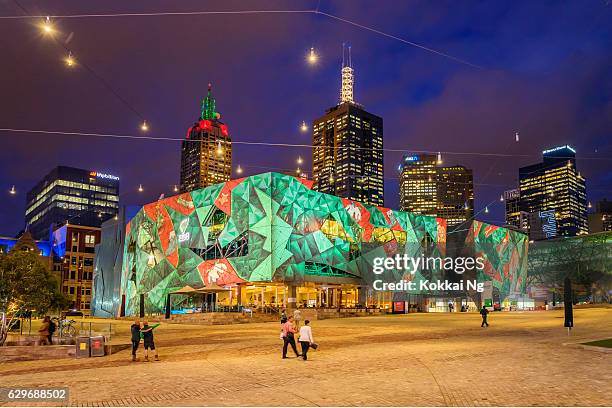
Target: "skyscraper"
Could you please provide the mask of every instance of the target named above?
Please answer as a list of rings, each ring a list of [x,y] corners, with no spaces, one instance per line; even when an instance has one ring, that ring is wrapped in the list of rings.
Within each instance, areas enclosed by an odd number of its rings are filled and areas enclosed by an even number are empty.
[[[437,160],[436,155],[430,154],[422,154],[418,155],[408,155],[404,156],[399,168],[400,172],[400,210],[421,214],[432,215],[436,215],[438,202],[437,189]]]
[[[440,161],[439,157],[433,154],[412,154],[404,156],[399,166],[400,176],[400,210],[422,214],[433,215],[446,219],[448,226],[456,226],[469,220],[473,217],[474,199],[472,170],[461,166],[455,166],[439,167]]]
[[[512,189],[504,192],[503,196],[505,204],[505,227],[526,232],[529,232],[529,214],[521,210],[520,203],[520,193],[519,189]]]
[[[220,115],[216,111],[216,102],[212,94],[212,86],[209,82],[207,96],[203,99],[201,117],[187,131],[186,139],[182,141],[181,154],[180,185],[180,191],[185,192],[205,187],[230,180],[232,168],[232,144],[227,125],[220,121]]]
[[[437,172],[437,216],[446,219],[448,226],[456,226],[472,220],[474,212],[474,201],[473,178],[472,170],[462,166],[450,166],[448,167],[438,167]]]
[[[341,74],[341,87],[339,104],[327,110],[323,116],[313,122],[313,171],[314,189],[326,193],[372,205],[380,206],[384,205],[383,161],[383,119],[366,111],[363,107],[355,102],[353,96],[354,74],[349,46],[348,51],[348,60],[343,59]]]
[[[27,194],[25,217],[27,228],[35,239],[50,239],[50,228],[68,222],[74,225],[81,225],[93,227],[100,227],[101,223],[115,216],[118,212],[119,192],[119,177],[97,171],[93,171],[63,166],[58,166],[49,173],[31,190]]]
[[[568,145],[564,145],[543,151],[543,162],[519,169],[520,209],[531,214],[537,214],[542,220],[542,227],[546,238],[553,238],[559,236],[571,236],[588,233],[585,180],[577,170],[576,165],[575,150]]]

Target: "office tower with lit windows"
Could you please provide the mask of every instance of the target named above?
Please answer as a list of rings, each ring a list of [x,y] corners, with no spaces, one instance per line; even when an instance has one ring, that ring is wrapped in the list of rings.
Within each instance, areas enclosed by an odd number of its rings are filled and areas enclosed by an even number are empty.
[[[220,121],[220,115],[216,111],[216,103],[212,93],[212,86],[209,82],[207,96],[203,99],[201,117],[187,130],[186,139],[182,141],[181,152],[180,185],[180,192],[186,192],[202,188],[230,180],[232,169],[232,144],[227,125]]]
[[[55,255],[54,271],[59,274],[61,291],[68,299],[70,309],[81,311],[85,314],[89,314],[91,307],[95,258],[95,246],[101,242],[101,228],[95,227],[76,225],[68,223],[54,230],[52,236],[52,241]]]
[[[511,189],[513,190],[508,190],[503,193],[503,197],[505,205],[505,227],[526,232],[529,232],[529,214],[521,210],[520,203],[520,189]]]
[[[82,225],[94,227],[100,227],[101,223],[117,215],[119,204],[119,177],[109,174],[94,170],[87,170],[63,166],[58,166],[50,172],[27,193],[25,217],[26,227],[35,239],[49,239],[51,229],[67,222],[74,225]]]
[[[595,212],[588,214],[589,233],[595,233],[612,231],[612,201],[608,201],[607,199],[603,199],[603,200],[596,202],[595,208]]]
[[[456,226],[470,220],[473,216],[474,201],[473,180],[472,170],[461,166],[454,166],[440,167],[441,161],[439,156],[432,154],[410,154],[404,156],[399,166],[400,176],[400,207],[402,211],[407,211],[421,214],[432,215],[446,219],[448,226]]]
[[[420,154],[418,155],[405,155],[399,167],[400,175],[400,210],[421,214],[432,215],[436,215],[438,203],[437,180],[437,159],[436,155],[428,154]]]
[[[457,226],[473,219],[474,203],[473,177],[472,170],[462,166],[437,167],[437,216],[446,219],[448,226]]]
[[[354,101],[353,94],[354,75],[349,46],[348,53],[348,60],[343,59],[341,74],[341,88],[339,104],[327,110],[325,114],[313,122],[313,170],[314,190],[376,206],[384,206],[383,159],[383,119],[367,111]]]
[[[588,233],[586,194],[585,178],[577,171],[576,164],[575,150],[568,145],[543,150],[543,162],[519,169],[520,209],[528,213],[537,215],[542,221],[542,228],[545,238],[552,238],[560,236],[572,236]]]

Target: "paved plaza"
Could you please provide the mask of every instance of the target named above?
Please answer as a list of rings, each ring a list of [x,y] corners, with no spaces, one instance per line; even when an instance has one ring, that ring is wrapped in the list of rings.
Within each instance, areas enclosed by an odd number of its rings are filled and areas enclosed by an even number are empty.
[[[480,315],[473,313],[418,314],[324,320],[312,322],[313,334],[321,349],[311,353],[307,362],[294,358],[282,360],[278,324],[270,323],[216,326],[203,326],[163,324],[156,331],[156,343],[162,360],[157,362],[131,362],[129,349],[106,357],[76,360],[55,360],[5,363],[0,366],[1,386],[40,387],[70,386],[70,404],[83,406],[170,405],[383,406],[413,405],[426,406],[591,405],[612,406],[612,354],[584,349],[574,344],[583,341],[612,337],[612,308],[575,309],[575,328],[569,336],[563,327],[563,311],[533,312],[503,312],[490,314],[490,328],[480,328]],[[129,322],[118,322],[119,337],[128,341]]]

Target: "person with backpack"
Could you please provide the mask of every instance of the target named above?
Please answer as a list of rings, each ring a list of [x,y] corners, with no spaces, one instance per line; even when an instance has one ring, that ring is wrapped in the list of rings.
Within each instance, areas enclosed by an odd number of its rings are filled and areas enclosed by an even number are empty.
[[[295,338],[295,334],[296,330],[293,324],[293,318],[294,317],[290,316],[287,322],[283,324],[283,329],[282,333],[283,341],[283,351],[282,358],[284,359],[288,358],[286,354],[287,354],[288,345],[292,345],[291,346],[296,355],[296,357],[301,357],[297,350],[296,345]]]

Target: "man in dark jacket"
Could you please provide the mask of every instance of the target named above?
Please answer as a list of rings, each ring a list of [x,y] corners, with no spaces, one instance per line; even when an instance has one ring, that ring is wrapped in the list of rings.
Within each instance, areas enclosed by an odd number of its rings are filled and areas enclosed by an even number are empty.
[[[487,328],[489,325],[487,321],[487,316],[489,312],[487,308],[484,305],[480,311],[480,313],[482,317],[482,322],[481,327],[483,327],[486,325]]]
[[[131,326],[131,331],[132,353],[132,361],[136,361],[136,352],[139,346],[139,345],[141,338],[140,329],[141,331],[141,324],[140,322],[137,318]]]

